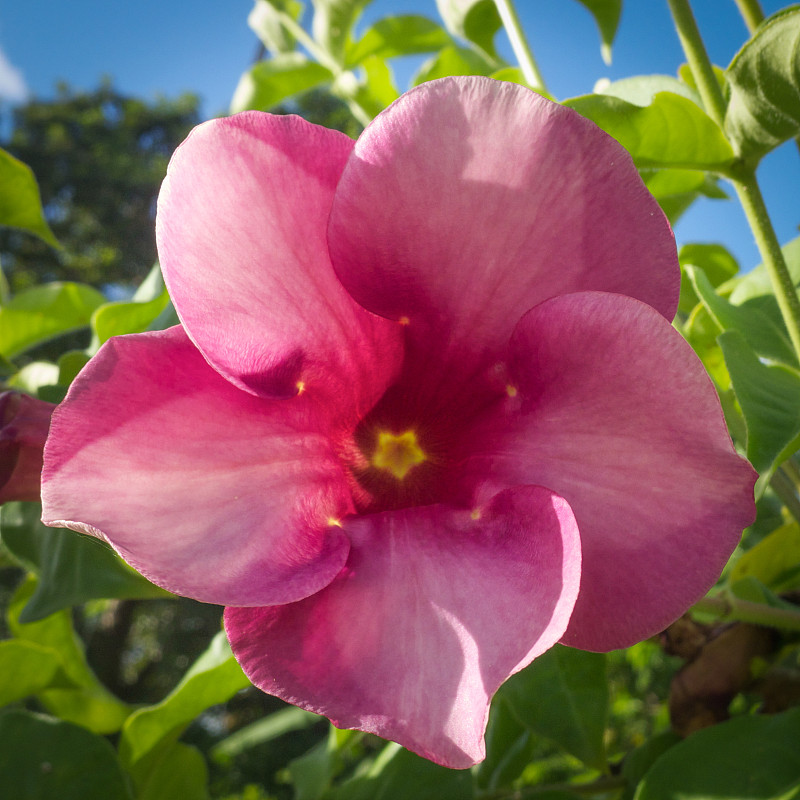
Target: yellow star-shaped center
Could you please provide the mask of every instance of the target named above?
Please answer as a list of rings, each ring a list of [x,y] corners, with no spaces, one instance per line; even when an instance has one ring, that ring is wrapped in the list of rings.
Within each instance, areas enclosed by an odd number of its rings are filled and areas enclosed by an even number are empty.
[[[383,431],[379,432],[377,446],[372,458],[372,465],[377,468],[386,470],[399,480],[403,480],[409,471],[426,460],[426,456],[418,444],[416,434],[410,430],[400,434]]]

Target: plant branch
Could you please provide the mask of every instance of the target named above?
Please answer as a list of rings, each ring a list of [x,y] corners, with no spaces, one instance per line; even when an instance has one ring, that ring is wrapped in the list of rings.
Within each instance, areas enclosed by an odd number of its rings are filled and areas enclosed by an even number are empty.
[[[707,112],[722,129],[723,126],[726,106],[722,91],[718,83],[688,0],[667,0],[681,44],[694,77],[700,95]]]
[[[748,29],[749,33],[753,33],[760,23],[764,20],[765,16],[760,4],[759,0],[735,0],[736,3]]]
[[[734,621],[745,622],[785,630],[800,631],[800,607],[795,611],[769,606],[765,604],[740,599],[729,592],[724,591],[715,595],[704,598],[694,605],[691,610],[695,612],[707,613],[727,621]]]
[[[525,80],[531,87],[540,91],[547,92],[546,85],[523,31],[519,18],[513,5],[513,0],[495,0],[496,7],[511,44],[512,49],[523,73]]]

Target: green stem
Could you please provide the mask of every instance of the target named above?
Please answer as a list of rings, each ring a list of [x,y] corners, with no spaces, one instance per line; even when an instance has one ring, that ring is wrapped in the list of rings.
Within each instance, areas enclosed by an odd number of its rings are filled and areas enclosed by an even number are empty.
[[[781,312],[795,350],[800,361],[800,301],[766,208],[754,171],[751,170],[733,181],[738,197],[755,238],[757,246],[768,274]]]
[[[511,44],[513,50],[527,83],[533,88],[543,92],[547,92],[546,85],[523,31],[520,21],[513,4],[513,0],[495,0],[496,7]]]
[[[755,168],[740,164],[735,176],[729,175],[733,183],[771,281],[774,292],[796,353],[800,360],[800,303],[756,179]],[[718,83],[688,0],[668,0],[675,26],[707,112],[723,130],[726,106],[722,91]]]
[[[707,112],[722,129],[726,106],[722,91],[718,83],[688,0],[667,0],[680,41],[697,84],[698,90]]]
[[[752,34],[759,24],[764,20],[765,16],[759,0],[735,0],[741,14],[750,33]]]
[[[721,592],[715,595],[706,597],[694,605],[691,610],[700,613],[707,613],[727,621],[734,621],[745,622],[785,630],[800,631],[800,606],[797,611],[769,606],[764,604],[740,599],[727,592]]]

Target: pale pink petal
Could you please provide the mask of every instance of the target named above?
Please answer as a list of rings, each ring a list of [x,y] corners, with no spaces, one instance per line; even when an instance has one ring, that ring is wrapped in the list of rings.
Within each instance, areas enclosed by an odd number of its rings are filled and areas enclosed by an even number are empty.
[[[365,312],[349,297],[333,273],[326,244],[326,227],[335,185],[354,142],[341,133],[310,124],[299,118],[249,112],[200,125],[174,155],[159,198],[156,231],[161,265],[176,310],[187,331],[209,362],[234,384],[254,394],[277,397],[294,395],[300,387],[348,406],[369,404],[380,396],[401,355],[398,326]]]
[[[754,520],[753,486],[756,476],[749,464],[733,450],[714,388],[690,347],[665,319],[643,303],[624,296],[598,293],[579,293],[549,300],[529,312],[521,321],[512,339],[509,390],[504,406],[465,436],[465,448],[473,456],[469,468],[476,481],[492,478],[501,486],[533,481],[553,490],[570,502],[580,530],[584,563],[580,595],[563,643],[584,649],[603,650],[628,646],[665,628],[713,585],[747,525]]]
[[[573,515],[565,502],[545,489],[527,486],[504,491],[473,513],[440,505],[412,508],[347,520],[343,526],[352,543],[348,564],[334,582],[317,594],[298,603],[262,609],[226,608],[225,625],[235,654],[253,683],[268,692],[330,718],[337,726],[365,730],[396,741],[430,759],[450,767],[465,768],[484,758],[483,739],[490,699],[501,683],[559,640],[566,626],[579,587],[580,546]]]
[[[673,236],[665,216],[645,188],[627,152],[617,142],[581,116],[522,87],[485,78],[447,78],[414,88],[378,116],[359,138],[336,190],[329,228],[329,244],[334,267],[347,289],[362,306],[391,319],[406,321],[410,347],[423,372],[439,371],[445,386],[455,373],[483,367],[479,356],[504,348],[517,321],[528,309],[551,296],[588,289],[618,292],[643,300],[671,320],[678,302],[679,274]]]
[[[42,494],[44,523],[64,526],[104,538],[132,565],[151,580],[175,593],[218,604],[261,604],[291,602],[319,590],[333,579],[347,559],[348,539],[328,522],[353,510],[347,480],[332,447],[329,419],[304,395],[279,401],[259,399],[234,387],[210,368],[179,326],[166,331],[110,339],[74,382],[66,399],[56,411],[45,451]]]

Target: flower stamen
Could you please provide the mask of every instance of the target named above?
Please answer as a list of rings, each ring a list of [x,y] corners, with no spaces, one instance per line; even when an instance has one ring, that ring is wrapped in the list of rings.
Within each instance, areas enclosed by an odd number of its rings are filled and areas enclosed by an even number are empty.
[[[416,435],[411,429],[401,434],[396,434],[386,431],[379,431],[377,446],[371,460],[372,465],[377,468],[386,470],[399,480],[403,480],[409,471],[426,460],[425,454],[419,446]]]

